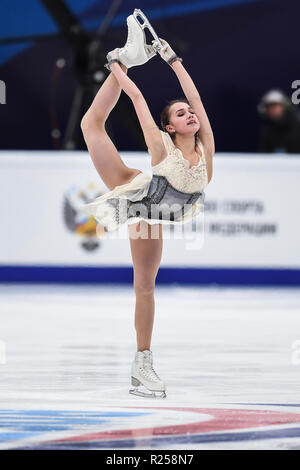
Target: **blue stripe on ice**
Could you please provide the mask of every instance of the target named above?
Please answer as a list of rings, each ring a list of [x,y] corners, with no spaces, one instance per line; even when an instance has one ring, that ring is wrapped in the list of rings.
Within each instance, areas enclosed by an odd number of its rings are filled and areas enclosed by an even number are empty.
[[[75,430],[77,425],[84,425],[84,429],[88,431],[88,427],[111,422],[116,419],[119,423],[121,419],[148,415],[154,413],[150,411],[85,411],[43,410],[11,410],[0,410],[0,443],[32,437],[40,435],[46,432]]]

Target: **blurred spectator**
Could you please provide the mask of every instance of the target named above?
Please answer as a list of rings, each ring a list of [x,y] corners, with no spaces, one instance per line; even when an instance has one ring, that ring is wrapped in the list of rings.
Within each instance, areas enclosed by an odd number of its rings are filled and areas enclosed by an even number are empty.
[[[275,152],[300,153],[300,120],[298,112],[289,99],[284,93],[279,90],[269,90],[262,98],[258,106],[258,110],[264,120],[264,124],[261,129],[258,150],[260,152]]]

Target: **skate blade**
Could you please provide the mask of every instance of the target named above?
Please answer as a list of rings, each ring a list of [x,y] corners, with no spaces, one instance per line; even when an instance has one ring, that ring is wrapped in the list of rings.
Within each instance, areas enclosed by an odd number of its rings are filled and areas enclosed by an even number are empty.
[[[166,398],[166,394],[165,391],[152,391],[143,386],[140,381],[133,377],[131,379],[131,383],[133,386],[133,388],[129,390],[129,393],[138,396],[146,398]]]
[[[162,399],[166,398],[166,393],[164,392],[144,392],[135,388],[136,389],[130,389],[129,392],[130,394],[144,398]]]
[[[148,29],[154,39],[157,41],[158,45],[156,49],[155,50],[156,52],[163,48],[163,45],[151,24],[143,12],[139,9],[135,9],[133,13],[133,15],[135,18],[137,22],[143,30],[146,28]],[[143,22],[142,24],[137,18],[139,18],[138,17],[142,18]],[[149,48],[149,45],[145,45],[148,46]]]

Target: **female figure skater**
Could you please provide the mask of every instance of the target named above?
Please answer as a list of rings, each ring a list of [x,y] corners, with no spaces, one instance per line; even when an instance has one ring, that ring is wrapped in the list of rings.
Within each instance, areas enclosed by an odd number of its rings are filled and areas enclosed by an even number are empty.
[[[124,223],[128,224],[130,242],[134,271],[134,288],[136,297],[135,318],[135,326],[137,337],[137,349],[131,370],[131,384],[135,387],[129,392],[137,395],[149,397],[165,397],[166,386],[153,369],[153,360],[151,348],[151,340],[154,318],[154,297],[155,281],[161,260],[163,240],[162,233],[162,223],[181,224],[192,218],[203,205],[203,191],[212,177],[212,161],[215,149],[212,129],[198,92],[190,76],[182,64],[182,59],[178,57],[167,42],[161,39],[162,48],[157,50],[162,58],[169,64],[178,78],[186,99],[173,101],[166,106],[161,115],[162,131],[156,125],[141,91],[127,75],[127,68],[144,63],[156,53],[151,54],[138,25],[132,25],[136,33],[129,34],[127,44],[121,49],[116,49],[107,55],[108,62],[107,67],[111,72],[99,90],[92,104],[82,119],[81,126],[88,149],[94,164],[100,176],[110,191],[86,206],[88,213],[93,215],[102,224],[112,230]],[[123,162],[117,150],[105,130],[105,121],[118,100],[122,89],[131,99],[140,123],[151,158],[153,176],[150,177],[137,169],[127,167]],[[175,203],[176,210],[164,211],[164,207],[170,207]],[[154,226],[157,230],[155,237],[151,236]],[[128,16],[127,23],[129,29],[132,18]],[[152,40],[153,46],[157,46],[157,42]],[[183,205],[189,209],[184,211]]]

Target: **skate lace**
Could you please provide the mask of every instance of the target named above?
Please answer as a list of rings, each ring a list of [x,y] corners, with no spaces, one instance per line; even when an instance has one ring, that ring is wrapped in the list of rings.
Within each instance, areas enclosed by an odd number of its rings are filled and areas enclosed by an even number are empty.
[[[159,376],[157,374],[153,368],[153,365],[151,361],[149,360],[144,360],[144,367],[141,367],[140,370],[141,374],[148,378],[156,380],[160,380]]]

